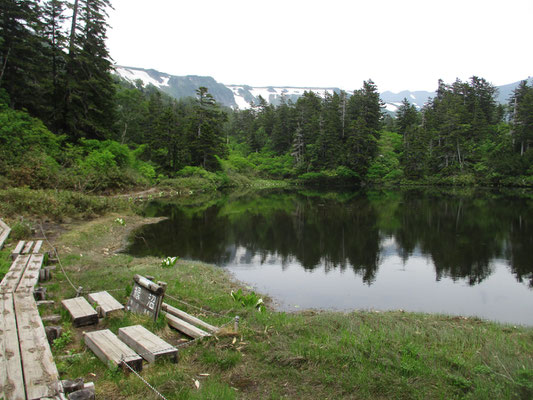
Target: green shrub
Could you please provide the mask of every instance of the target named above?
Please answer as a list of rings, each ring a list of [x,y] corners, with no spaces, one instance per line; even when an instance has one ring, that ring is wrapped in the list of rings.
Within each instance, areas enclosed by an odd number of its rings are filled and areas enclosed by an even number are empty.
[[[26,222],[22,221],[14,223],[11,227],[10,238],[14,240],[18,240],[27,239],[31,236],[31,226]]]
[[[83,218],[131,208],[133,205],[126,200],[109,197],[87,195],[79,192],[50,190],[33,190],[25,188],[10,188],[12,189],[0,190],[0,215],[11,216],[20,215],[46,217],[60,221],[66,216]]]

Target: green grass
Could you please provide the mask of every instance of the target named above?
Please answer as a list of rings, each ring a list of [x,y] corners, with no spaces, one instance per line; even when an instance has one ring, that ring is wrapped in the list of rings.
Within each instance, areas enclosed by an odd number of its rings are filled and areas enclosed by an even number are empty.
[[[13,188],[9,189],[0,190],[0,215],[11,218],[18,216],[45,218],[57,221],[61,221],[66,217],[87,218],[91,218],[111,212],[122,210],[134,209],[134,204],[126,199],[92,195],[88,195],[78,192],[63,190],[35,190],[24,188]]]
[[[12,263],[11,260],[10,255],[10,251],[4,249],[0,251],[0,280],[2,280],[4,276],[8,271]]]
[[[111,293],[121,302],[125,302],[134,274],[149,275],[168,283],[167,294],[185,301],[192,306],[167,298],[167,302],[195,315],[214,325],[231,324],[215,338],[204,339],[189,347],[180,350],[178,364],[167,362],[145,367],[141,375],[169,399],[327,399],[530,399],[533,394],[533,329],[486,322],[480,319],[397,312],[353,312],[349,313],[317,312],[284,313],[266,309],[263,313],[234,301],[229,293],[241,287],[219,268],[199,263],[179,260],[173,268],[162,268],[160,259],[152,257],[136,258],[118,252],[132,228],[151,221],[125,212],[74,226],[72,230],[62,234],[57,243],[62,261],[72,281],[86,290],[119,289]],[[154,399],[158,398],[135,375],[108,368],[84,346],[81,329],[71,328],[67,315],[63,314],[64,329],[73,333],[62,347],[52,346],[56,356],[75,355],[68,358],[57,358],[62,380],[82,377],[96,384],[97,396],[108,399]],[[166,326],[164,319],[154,322],[146,317],[125,313],[104,320],[97,329],[108,328],[115,332],[122,326],[141,324],[173,344],[179,344],[182,336]],[[75,294],[58,270],[48,287],[50,298],[58,300]],[[240,333],[232,333],[232,320],[235,315],[241,316]],[[116,217],[125,218],[126,226],[113,223]],[[62,313],[57,306],[42,313]],[[217,313],[200,312],[193,305]]]

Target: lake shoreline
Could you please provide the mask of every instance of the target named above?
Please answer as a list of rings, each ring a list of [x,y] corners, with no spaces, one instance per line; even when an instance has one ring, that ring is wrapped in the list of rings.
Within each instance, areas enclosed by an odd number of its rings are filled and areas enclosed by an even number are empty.
[[[180,362],[169,370],[168,366],[155,366],[143,372],[143,377],[155,386],[168,398],[253,398],[278,397],[319,399],[324,398],[453,398],[467,395],[472,398],[527,398],[532,394],[533,358],[533,329],[483,321],[478,319],[402,312],[329,312],[304,311],[292,313],[279,312],[268,309],[261,314],[252,307],[243,308],[234,302],[229,292],[243,287],[220,268],[199,263],[180,260],[174,269],[161,268],[159,258],[150,257],[134,258],[120,252],[131,230],[153,220],[140,217],[130,212],[120,212],[88,221],[69,224],[53,239],[67,272],[73,281],[88,289],[125,288],[122,292],[112,293],[121,301],[125,300],[127,287],[134,273],[150,274],[169,283],[169,294],[195,305],[224,315],[220,318],[203,313],[208,322],[219,325],[231,320],[234,315],[241,315],[241,328],[239,337],[221,335],[218,340],[208,339],[181,352]],[[79,354],[78,357],[63,359],[58,365],[63,379],[82,376],[95,382],[97,393],[109,399],[142,399],[149,395],[149,390],[131,375],[109,374],[106,367],[85,350],[80,340],[73,340],[65,346],[52,346],[56,359],[66,354]],[[49,287],[50,298],[57,301],[74,293],[59,271]],[[131,317],[106,321],[102,325],[114,330],[131,323]],[[161,326],[152,326],[146,321],[140,321],[164,337],[176,337],[176,333]],[[81,334],[63,315],[62,326],[76,338]],[[119,217],[125,219],[125,227],[114,221]],[[192,384],[197,379],[201,382],[199,391]],[[188,309],[192,314],[199,310]]]

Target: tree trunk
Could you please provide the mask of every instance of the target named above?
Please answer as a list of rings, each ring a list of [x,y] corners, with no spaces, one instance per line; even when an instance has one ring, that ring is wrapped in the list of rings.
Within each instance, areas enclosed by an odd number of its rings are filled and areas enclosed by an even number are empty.
[[[121,140],[121,144],[124,144],[127,131],[128,125],[128,124],[126,121],[124,124],[124,129],[122,133]]]
[[[78,6],[79,0],[75,0],[73,8],[72,20],[70,37],[69,48],[69,56],[71,56],[72,57],[74,49],[77,22]]]
[[[11,48],[12,47],[10,47],[7,52],[6,59],[5,57],[4,63],[2,67],[2,69],[0,73],[0,87],[1,85],[2,80],[9,57],[10,52]]]

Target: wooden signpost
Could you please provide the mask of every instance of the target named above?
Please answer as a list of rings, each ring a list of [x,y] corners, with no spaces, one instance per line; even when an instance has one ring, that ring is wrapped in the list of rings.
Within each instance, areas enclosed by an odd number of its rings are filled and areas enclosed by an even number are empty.
[[[151,315],[157,321],[163,300],[166,287],[166,283],[160,282],[157,284],[144,277],[137,274],[133,278],[134,282],[134,286],[130,297],[126,306],[126,310],[136,313]]]

